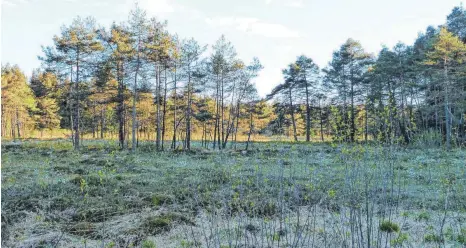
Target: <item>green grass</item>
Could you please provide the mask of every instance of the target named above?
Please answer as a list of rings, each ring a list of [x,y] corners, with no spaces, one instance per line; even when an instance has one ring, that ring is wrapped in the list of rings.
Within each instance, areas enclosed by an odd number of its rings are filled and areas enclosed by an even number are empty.
[[[290,242],[298,227],[294,224],[299,213],[315,214],[321,219],[313,226],[309,223],[306,236],[316,234],[315,245],[336,241],[347,236],[337,234],[328,225],[340,226],[344,232],[352,232],[348,224],[337,222],[343,218],[350,218],[351,210],[366,210],[366,202],[372,209],[375,223],[391,215],[396,226],[385,227],[385,221],[380,226],[381,232],[397,232],[402,229],[410,238],[402,240],[415,246],[427,242],[436,241],[418,234],[430,232],[427,226],[434,226],[435,236],[440,234],[438,220],[442,217],[447,193],[449,218],[445,228],[452,226],[455,239],[464,242],[461,230],[465,228],[466,188],[466,152],[462,150],[422,149],[378,146],[290,143],[256,143],[248,153],[230,149],[219,151],[195,149],[191,152],[156,152],[151,143],[143,143],[135,154],[119,150],[116,142],[86,141],[80,152],[74,151],[68,141],[26,141],[20,144],[9,142],[2,143],[2,244],[8,246],[46,245],[53,246],[58,239],[62,246],[82,246],[83,241],[91,247],[100,245],[103,239],[109,245],[124,242],[139,246],[148,238],[155,238],[154,245],[178,247],[182,244],[204,244],[204,238],[194,239],[190,232],[200,232],[193,236],[203,235],[200,230],[207,229],[220,220],[222,229],[218,231],[219,240],[235,237],[242,233],[249,235],[262,235],[272,244],[279,242]],[[372,237],[377,239],[376,228],[372,231]],[[404,223],[413,229],[404,230]],[[401,212],[413,213],[402,217]],[[323,229],[323,223],[327,223],[327,229]],[[285,229],[278,226],[281,222]]]

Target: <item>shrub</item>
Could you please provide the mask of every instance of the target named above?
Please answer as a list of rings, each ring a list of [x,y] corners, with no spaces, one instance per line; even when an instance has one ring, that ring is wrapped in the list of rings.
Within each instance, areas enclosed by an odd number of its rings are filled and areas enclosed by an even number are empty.
[[[149,240],[144,240],[142,243],[142,248],[156,248],[156,246],[154,242]]]
[[[427,242],[434,242],[439,243],[443,242],[443,238],[438,235],[431,233],[424,236],[424,241]]]
[[[170,225],[172,221],[171,219],[165,216],[151,216],[144,221],[143,226],[142,226],[145,232],[149,234],[158,234],[170,230]]]
[[[86,222],[80,222],[78,223],[77,223],[68,227],[67,226],[67,231],[72,234],[80,236],[88,236],[94,233],[95,229],[95,227],[92,223]]]
[[[424,241],[427,242],[432,242],[441,243],[443,241],[441,237],[438,235],[432,234],[428,234],[424,236]]]
[[[393,232],[398,232],[400,229],[398,225],[398,224],[391,222],[387,220],[388,221],[382,221],[382,222],[379,227],[380,230],[386,232],[390,233]]]
[[[465,229],[461,229],[461,233],[457,236],[456,241],[462,244],[462,245],[466,245],[466,227]]]
[[[149,217],[143,222],[142,227],[146,233],[156,235],[154,234],[159,234],[163,232],[169,231],[171,227],[174,222],[183,223],[193,225],[195,224],[187,217],[177,213],[165,213],[167,214],[162,214],[159,216],[153,216]]]
[[[154,206],[158,206],[167,204],[171,204],[173,201],[172,197],[170,196],[159,194],[152,195],[151,200],[151,201]]]
[[[401,246],[404,242],[408,240],[408,234],[404,233],[400,233],[400,235],[396,238],[392,240],[391,241],[391,245],[394,246]]]
[[[428,214],[425,210],[424,212],[420,213],[416,218],[417,221],[420,221],[425,220],[426,221],[430,219],[430,217],[429,212]]]
[[[252,233],[255,233],[259,231],[258,227],[254,226],[256,225],[251,224],[247,224],[245,227],[246,230]]]

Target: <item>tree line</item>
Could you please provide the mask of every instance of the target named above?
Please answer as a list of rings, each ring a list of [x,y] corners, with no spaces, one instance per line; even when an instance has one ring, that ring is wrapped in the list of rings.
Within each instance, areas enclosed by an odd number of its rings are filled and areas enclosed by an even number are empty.
[[[445,24],[438,27],[429,26],[411,45],[399,43],[392,48],[384,47],[377,56],[367,53],[358,41],[349,39],[336,50],[327,66],[321,69],[309,56],[300,55],[282,71],[284,80],[263,99],[258,96],[254,81],[263,67],[257,57],[247,63],[239,59],[233,45],[222,35],[212,47],[212,52],[207,54],[207,47],[192,39],[182,39],[167,30],[167,23],[147,16],[143,10],[136,6],[125,23],[114,23],[108,28],[98,26],[93,18],[77,18],[68,26],[63,26],[60,34],[53,37],[54,45],[43,48],[41,68],[35,70],[29,80],[17,66],[2,65],[2,138],[20,138],[35,130],[69,129],[74,148],[79,149],[84,135],[94,138],[118,138],[120,147],[136,150],[140,140],[155,140],[156,149],[191,149],[191,140],[199,140],[203,148],[224,149],[229,144],[236,147],[238,140],[250,142],[256,134],[263,136],[290,136],[296,142],[301,136],[307,141],[313,140],[348,142],[375,140],[383,142],[408,144],[423,139],[445,144],[448,148],[454,145],[464,145],[466,141],[466,10],[461,6],[453,8]]]

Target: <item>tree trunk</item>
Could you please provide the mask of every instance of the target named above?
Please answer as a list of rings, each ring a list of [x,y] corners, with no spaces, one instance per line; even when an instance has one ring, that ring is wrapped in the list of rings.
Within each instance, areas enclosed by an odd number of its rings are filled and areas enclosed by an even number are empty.
[[[235,151],[237,148],[237,135],[239,128],[239,123],[240,109],[240,105],[238,102],[236,117],[235,133],[234,135]]]
[[[368,117],[367,102],[364,108],[365,110],[365,134],[364,132],[365,137],[364,137],[365,139],[366,144],[368,140]]]
[[[310,142],[311,121],[310,113],[311,114],[309,99],[310,101],[309,91],[307,82],[306,82],[305,83],[306,103],[306,141],[309,142]],[[305,80],[306,81],[306,78]]]
[[[163,103],[163,107],[162,126],[162,138],[161,149],[164,150],[165,133],[166,129],[166,116],[167,98],[167,78],[166,71],[166,67],[165,65],[164,72],[164,90]]]
[[[321,103],[319,99],[319,105],[320,121],[320,129],[321,137],[321,141],[324,142],[323,127],[323,117]]]
[[[124,115],[124,84],[122,74],[122,66],[120,61],[117,65],[117,72],[118,90],[117,97],[118,101],[117,106],[117,112],[119,128],[118,134],[119,140],[119,145],[121,149],[125,149],[125,137],[124,128],[125,124]]]
[[[156,150],[159,151],[161,150],[161,126],[160,99],[161,88],[160,77],[160,73],[159,68],[156,64],[156,104],[157,108],[156,113],[156,129],[157,127],[156,134]]]
[[[224,140],[225,138],[224,120],[224,80],[223,71],[222,69],[221,86],[221,94],[220,98],[221,104],[221,135],[222,133],[221,139]],[[221,149],[220,144],[220,135],[219,138],[219,144],[218,142],[219,149]]]
[[[232,131],[233,127],[234,129],[235,116],[233,116],[233,119],[231,119],[233,114],[231,114],[235,111],[233,108],[233,104],[231,104],[228,118],[227,125],[226,133],[223,141],[222,148],[225,149],[228,141],[229,136]],[[232,103],[233,103],[234,92],[232,95]],[[237,108],[239,108],[239,101],[238,104]]]
[[[297,134],[296,124],[295,120],[293,104],[292,97],[291,86],[289,89],[289,94],[290,108],[290,112],[292,121],[293,131],[294,140],[295,142],[298,141]]]
[[[188,76],[187,95],[187,99],[186,118],[186,149],[189,150],[191,149],[191,114],[192,104],[191,100],[192,94],[192,87],[191,76],[190,65],[188,65]]]
[[[445,117],[446,137],[446,148],[449,150],[451,147],[451,118],[449,114],[450,113],[449,104],[448,85],[449,87],[448,73],[447,60],[445,57],[444,64],[444,72],[445,80],[444,99],[445,113]]]
[[[101,139],[104,139],[104,135],[105,119],[104,108],[102,108],[101,111],[101,124],[100,135]]]
[[[217,75],[216,99],[216,108],[215,125],[214,130],[213,145],[213,149],[217,148],[216,147],[217,137],[218,134],[218,140],[220,140],[220,133],[219,117],[220,113],[219,98],[220,97],[219,94],[219,82],[218,75]],[[220,146],[220,142],[217,143],[219,143],[219,147]],[[218,148],[220,149],[220,147]]]
[[[175,150],[176,146],[176,133],[177,127],[176,129],[177,107],[177,101],[176,103],[177,97],[177,69],[176,64],[175,62],[174,71],[174,101],[173,99],[174,104],[173,123],[173,132],[172,145],[172,149]]]
[[[16,109],[16,123],[18,138],[21,139],[20,124],[19,116],[19,112],[17,108]]]
[[[75,98],[75,102],[74,117],[74,147],[76,150],[79,149],[80,141],[80,132],[79,128],[80,120],[80,113],[79,108],[80,110],[80,106],[79,100],[80,102],[79,95],[79,54],[79,48],[77,49],[76,66],[76,78],[74,86],[75,90],[74,94]]]
[[[138,45],[137,58],[136,65],[136,69],[134,78],[133,91],[134,89],[132,108],[132,152],[135,152],[136,148],[136,138],[137,120],[136,121],[137,114],[136,110],[137,94],[138,90],[137,89],[137,79],[140,65],[139,50],[139,43]]]
[[[95,139],[96,127],[96,116],[95,103],[93,103],[93,115],[92,130],[92,135],[93,139]]]
[[[355,141],[355,134],[356,130],[355,123],[355,118],[354,101],[354,85],[352,81],[351,84],[351,110],[350,114],[351,114],[350,118],[351,123],[350,136],[350,141],[353,142]]]
[[[250,113],[250,117],[249,121],[250,123],[249,128],[248,137],[246,145],[246,149],[247,151],[249,146],[251,134],[253,130],[253,112],[251,109]]]

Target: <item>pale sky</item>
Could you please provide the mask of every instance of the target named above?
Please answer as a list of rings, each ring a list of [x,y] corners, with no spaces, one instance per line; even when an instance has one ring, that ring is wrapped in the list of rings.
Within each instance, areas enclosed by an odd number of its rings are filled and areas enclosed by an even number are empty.
[[[259,58],[264,67],[256,81],[259,94],[263,96],[282,80],[281,69],[293,61],[299,54],[304,54],[312,58],[320,67],[324,67],[331,58],[332,52],[350,37],[361,42],[364,48],[369,52],[377,54],[383,44],[391,48],[399,41],[412,44],[419,32],[423,32],[429,24],[435,26],[445,23],[446,17],[454,6],[460,5],[460,0],[300,0],[237,0],[233,1],[211,0],[139,0],[140,5],[152,16],[168,21],[168,30],[172,33],[176,33],[182,38],[194,38],[202,44],[212,45],[223,34],[233,43],[240,58],[247,63],[255,56]],[[40,45],[51,45],[53,35],[58,34],[63,24],[69,25],[75,16],[92,16],[101,24],[108,28],[112,21],[127,21],[129,11],[134,4],[132,0],[2,0],[1,21],[1,63],[17,64],[29,76],[33,69],[40,66],[37,56],[42,54]]]

